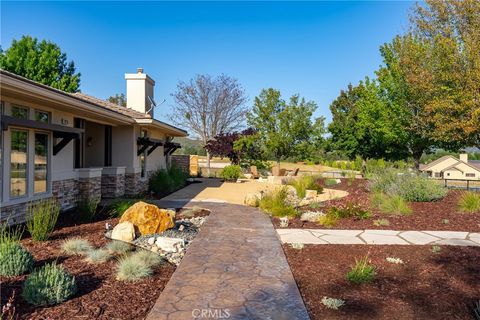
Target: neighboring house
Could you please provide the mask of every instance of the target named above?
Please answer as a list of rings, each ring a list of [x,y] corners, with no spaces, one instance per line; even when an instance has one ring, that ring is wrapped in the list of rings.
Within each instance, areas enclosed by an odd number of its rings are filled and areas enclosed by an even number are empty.
[[[426,173],[431,177],[441,179],[464,180],[480,180],[480,161],[476,161],[468,160],[468,154],[460,154],[460,160],[454,157],[449,155],[440,158],[427,165],[420,166],[420,170]]]
[[[12,224],[24,221],[26,204],[30,201],[55,196],[64,210],[74,207],[79,199],[96,198],[111,198],[127,195],[135,195],[147,189],[149,173],[159,168],[170,166],[170,156],[180,145],[172,142],[173,137],[187,137],[187,132],[166,123],[153,119],[153,90],[155,82],[139,68],[135,74],[125,74],[127,93],[127,108],[81,93],[67,93],[0,69],[1,124],[0,137],[0,197],[1,221],[11,217]]]

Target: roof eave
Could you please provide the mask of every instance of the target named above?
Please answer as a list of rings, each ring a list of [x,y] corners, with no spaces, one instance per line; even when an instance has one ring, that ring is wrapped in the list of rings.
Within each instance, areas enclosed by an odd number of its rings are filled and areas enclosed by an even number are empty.
[[[171,125],[155,119],[147,118],[143,118],[145,119],[135,119],[136,123],[142,126],[151,126],[155,128],[157,128],[165,132],[170,136],[175,137],[186,137],[188,136],[188,132],[186,131]]]

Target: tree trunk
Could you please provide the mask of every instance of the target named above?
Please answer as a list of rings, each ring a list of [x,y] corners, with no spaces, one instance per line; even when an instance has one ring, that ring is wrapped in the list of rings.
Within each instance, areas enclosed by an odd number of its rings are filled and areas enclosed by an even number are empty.
[[[207,150],[206,154],[207,160],[206,158],[207,162],[207,175],[209,178],[211,174],[210,165],[211,156],[209,152]]]
[[[420,159],[423,153],[423,149],[422,151],[419,151],[413,152],[412,156],[413,156],[415,168],[417,170],[419,170],[420,163]]]

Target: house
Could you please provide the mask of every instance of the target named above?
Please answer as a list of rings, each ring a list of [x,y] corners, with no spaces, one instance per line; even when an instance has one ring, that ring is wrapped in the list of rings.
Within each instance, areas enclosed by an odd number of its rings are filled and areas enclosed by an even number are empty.
[[[430,163],[430,164],[421,166],[420,170],[424,172],[429,176],[435,178],[441,179],[462,180],[480,180],[480,161],[476,161],[468,160],[468,154],[460,154],[460,158],[458,159],[450,155],[444,156]]]
[[[181,146],[171,141],[175,137],[186,137],[188,132],[153,118],[153,95],[155,82],[140,67],[135,74],[125,74],[127,93],[127,106],[123,107],[82,93],[67,93],[0,69],[1,126],[0,135],[0,198],[1,220],[10,219],[10,224],[25,221],[25,213],[27,202],[55,196],[63,210],[73,208],[79,199],[110,198],[137,194],[147,189],[149,175],[158,168],[164,168],[170,165],[172,152]]]

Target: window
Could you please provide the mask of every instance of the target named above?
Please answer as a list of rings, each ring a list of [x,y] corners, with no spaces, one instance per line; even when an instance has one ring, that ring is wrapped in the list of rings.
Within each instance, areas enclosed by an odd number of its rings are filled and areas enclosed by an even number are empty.
[[[39,110],[35,110],[35,120],[40,122],[49,123],[50,121],[50,114],[47,112]]]
[[[10,178],[10,195],[12,198],[16,197],[20,197],[26,195],[27,189],[27,165],[28,135],[28,131],[16,130],[11,130],[11,135]]]
[[[450,173],[447,173],[447,176],[450,176]]]
[[[475,173],[466,173],[466,177],[475,177]]]
[[[47,192],[47,187],[48,153],[48,135],[44,133],[35,133],[35,146],[34,169],[34,192],[35,194]]]
[[[442,176],[441,173],[437,172],[434,174],[436,178],[438,178]]]
[[[11,115],[16,118],[21,119],[28,119],[29,117],[29,112],[28,114],[29,109],[25,107],[15,106],[17,105],[12,105],[11,110]]]

